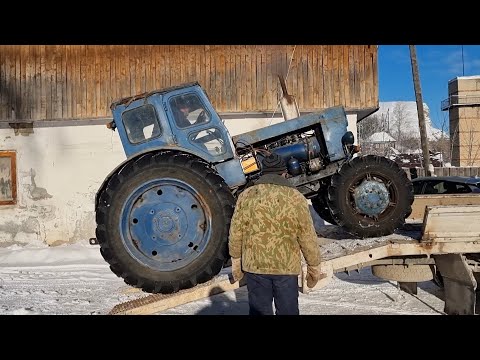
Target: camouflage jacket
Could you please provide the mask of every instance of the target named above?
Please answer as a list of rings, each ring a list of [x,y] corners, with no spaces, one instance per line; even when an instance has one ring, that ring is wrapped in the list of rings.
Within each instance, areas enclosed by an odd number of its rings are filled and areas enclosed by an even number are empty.
[[[317,237],[306,199],[298,190],[290,185],[287,180],[278,175],[267,174],[261,177],[256,184],[246,189],[239,195],[231,222],[229,238],[229,253],[234,258],[242,258],[242,271],[260,274],[295,275],[300,273],[301,265],[301,252],[309,265],[315,266],[319,264],[321,260]]]

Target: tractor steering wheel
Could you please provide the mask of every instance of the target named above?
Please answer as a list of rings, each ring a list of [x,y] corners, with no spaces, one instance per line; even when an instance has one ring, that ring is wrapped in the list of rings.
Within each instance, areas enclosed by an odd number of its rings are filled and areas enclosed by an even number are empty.
[[[195,122],[195,125],[200,124],[207,121],[207,115],[205,111],[206,110],[202,110],[198,116]]]

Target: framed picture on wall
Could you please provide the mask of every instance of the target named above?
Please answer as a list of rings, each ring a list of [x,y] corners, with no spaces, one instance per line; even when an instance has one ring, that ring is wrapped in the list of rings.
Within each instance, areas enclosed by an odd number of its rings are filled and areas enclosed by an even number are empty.
[[[16,173],[16,152],[12,151],[0,151],[0,205],[5,205],[16,204],[17,198]]]

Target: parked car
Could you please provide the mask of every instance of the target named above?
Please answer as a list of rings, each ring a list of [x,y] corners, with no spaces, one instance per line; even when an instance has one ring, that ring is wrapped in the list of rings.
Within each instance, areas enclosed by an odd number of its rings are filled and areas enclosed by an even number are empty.
[[[480,193],[480,177],[447,176],[441,177],[419,177],[412,180],[415,195],[424,194],[453,194]]]

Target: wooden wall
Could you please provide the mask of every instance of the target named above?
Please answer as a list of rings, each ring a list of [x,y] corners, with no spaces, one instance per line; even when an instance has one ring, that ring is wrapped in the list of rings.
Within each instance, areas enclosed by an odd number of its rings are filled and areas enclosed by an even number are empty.
[[[352,110],[378,107],[377,46],[268,45],[235,46],[231,45],[193,45],[189,46],[157,45],[153,46],[133,45],[128,46],[118,45],[58,45],[15,46],[0,45],[0,120],[91,119],[111,116],[109,106],[114,99],[195,80],[204,87],[218,112],[268,112],[276,109],[280,90],[276,74],[281,73],[285,76],[288,70],[287,86],[290,93],[296,96],[301,111],[309,111],[342,104]]]

